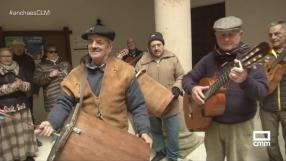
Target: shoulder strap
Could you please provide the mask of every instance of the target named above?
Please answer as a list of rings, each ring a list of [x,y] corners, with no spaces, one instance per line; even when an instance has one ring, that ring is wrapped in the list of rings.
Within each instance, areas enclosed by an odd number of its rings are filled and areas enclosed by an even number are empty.
[[[69,137],[72,132],[77,130],[77,128],[75,128],[75,125],[79,114],[79,110],[82,105],[83,99],[83,91],[85,84],[85,80],[87,76],[85,67],[84,69],[83,67],[83,76],[80,83],[80,97],[79,101],[76,105],[74,109],[70,114],[66,121],[66,123],[61,132],[59,138],[57,138],[56,142],[53,146],[51,151],[48,157],[47,161],[54,161],[58,155],[60,151],[62,151],[63,148],[67,141]],[[80,133],[80,131],[77,132]]]

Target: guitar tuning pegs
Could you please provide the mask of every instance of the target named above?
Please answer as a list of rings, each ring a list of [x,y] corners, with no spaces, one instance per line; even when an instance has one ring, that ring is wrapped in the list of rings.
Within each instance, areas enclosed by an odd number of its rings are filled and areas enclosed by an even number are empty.
[[[264,62],[267,63],[271,60],[268,59],[264,59]]]
[[[268,55],[269,56],[265,56],[265,60],[271,61],[269,60],[273,59],[273,57]]]

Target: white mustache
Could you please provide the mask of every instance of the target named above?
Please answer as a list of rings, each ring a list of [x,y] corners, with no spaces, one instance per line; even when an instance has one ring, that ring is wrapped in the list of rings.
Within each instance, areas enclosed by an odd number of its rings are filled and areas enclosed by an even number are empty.
[[[88,51],[91,52],[100,52],[102,50],[99,48],[89,48]]]

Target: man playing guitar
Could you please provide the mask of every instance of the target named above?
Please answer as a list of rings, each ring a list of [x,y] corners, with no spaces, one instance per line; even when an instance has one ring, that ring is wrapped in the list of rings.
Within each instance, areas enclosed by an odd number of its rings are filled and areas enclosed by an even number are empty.
[[[213,27],[215,31],[216,43],[214,50],[201,59],[188,74],[184,76],[182,83],[183,87],[187,94],[190,94],[195,103],[201,105],[207,103],[205,99],[208,94],[204,92],[209,89],[209,86],[202,86],[197,83],[205,77],[213,77],[219,75],[229,70],[229,73],[225,76],[231,80],[225,85],[225,110],[222,115],[213,117],[211,122],[205,134],[205,144],[207,156],[207,161],[221,160],[225,160],[225,156],[229,160],[235,161],[236,160],[243,161],[247,160],[247,154],[252,144],[252,133],[254,129],[254,125],[253,118],[256,112],[256,100],[263,98],[267,95],[267,82],[266,75],[262,68],[258,67],[255,69],[244,69],[240,67],[233,67],[232,61],[233,63],[234,59],[239,59],[251,50],[246,44],[241,42],[241,38],[243,33],[241,29],[242,23],[241,19],[233,16],[229,16],[220,19],[215,22]]]
[[[137,48],[136,49],[136,44],[133,38],[128,38],[127,43],[127,48],[126,48],[119,52],[119,55],[118,53],[117,57],[130,64],[131,65],[135,66],[138,60],[142,57],[143,53],[142,51]]]

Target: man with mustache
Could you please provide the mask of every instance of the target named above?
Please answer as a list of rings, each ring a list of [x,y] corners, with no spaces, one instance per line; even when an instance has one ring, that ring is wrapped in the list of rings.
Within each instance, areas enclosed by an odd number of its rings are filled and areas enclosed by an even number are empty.
[[[143,55],[136,65],[136,71],[145,70],[148,75],[157,81],[168,89],[174,94],[174,98],[171,102],[167,107],[165,111],[160,118],[152,115],[150,115],[151,131],[154,141],[154,149],[156,153],[152,161],[159,161],[166,156],[169,161],[176,161],[179,157],[179,127],[179,107],[182,103],[182,99],[178,96],[182,95],[182,90],[181,83],[184,73],[183,69],[176,55],[169,51],[164,48],[165,42],[161,33],[160,32],[156,32],[149,35],[148,46],[149,52]],[[166,146],[164,142],[163,127],[163,123],[165,128],[167,138],[167,142]]]
[[[97,25],[89,29],[81,37],[88,42],[88,55],[82,58],[81,64],[74,68],[66,77],[61,84],[61,88],[62,90],[54,107],[48,115],[48,120],[41,123],[38,129],[35,130],[35,133],[46,136],[50,136],[54,131],[60,128],[76,103],[80,98],[80,92],[83,96],[83,100],[81,109],[85,112],[90,114],[114,126],[127,131],[128,128],[127,111],[132,114],[135,127],[135,131],[151,148],[152,140],[149,135],[150,125],[144,99],[137,81],[134,68],[126,63],[114,57],[110,56],[113,47],[113,43],[115,36],[115,32],[107,27],[101,25]]]

